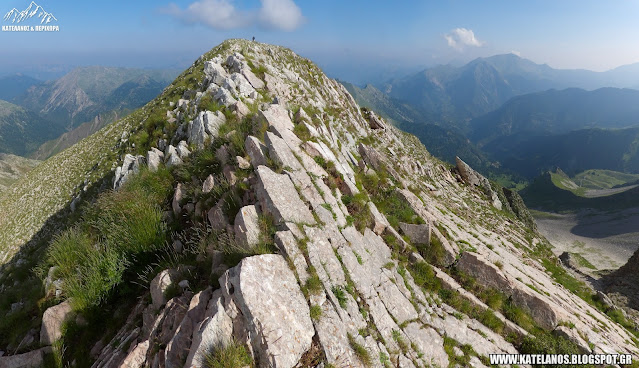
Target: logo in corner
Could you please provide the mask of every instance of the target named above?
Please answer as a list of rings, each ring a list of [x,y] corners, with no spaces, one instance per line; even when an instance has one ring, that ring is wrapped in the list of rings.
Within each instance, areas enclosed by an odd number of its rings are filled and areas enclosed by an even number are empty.
[[[61,28],[57,25],[50,24],[59,21],[52,13],[48,12],[41,6],[32,0],[27,8],[21,11],[15,8],[12,9],[4,15],[3,20],[6,23],[11,23],[11,25],[2,25],[2,32],[58,32]],[[29,23],[37,22],[39,20],[38,25],[29,25]]]

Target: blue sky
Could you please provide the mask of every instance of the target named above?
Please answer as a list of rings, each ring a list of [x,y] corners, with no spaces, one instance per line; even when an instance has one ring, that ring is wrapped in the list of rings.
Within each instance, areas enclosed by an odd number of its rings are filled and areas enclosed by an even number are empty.
[[[546,63],[553,67],[605,70],[621,65],[639,62],[639,1],[631,0],[602,1],[580,0],[527,1],[483,0],[385,1],[247,0],[152,1],[148,0],[120,1],[38,0],[38,4],[57,17],[60,33],[30,33],[0,32],[0,48],[5,51],[0,59],[0,72],[95,64],[137,67],[185,67],[201,54],[227,38],[249,38],[254,35],[260,41],[284,45],[320,64],[328,73],[346,80],[365,70],[370,76],[392,70],[413,70],[441,63],[469,61],[475,57],[514,52],[537,63]],[[6,0],[0,6],[0,16],[14,7],[22,11],[31,0]],[[0,19],[2,25],[11,24]]]

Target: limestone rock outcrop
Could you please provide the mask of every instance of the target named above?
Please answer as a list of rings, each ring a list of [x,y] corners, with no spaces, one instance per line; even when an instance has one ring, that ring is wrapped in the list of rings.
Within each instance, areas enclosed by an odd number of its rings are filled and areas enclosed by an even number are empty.
[[[544,329],[548,336],[561,336],[583,352],[639,353],[631,332],[557,282],[547,264],[562,267],[550,252],[539,254],[550,246],[525,218],[525,207],[514,193],[503,192],[460,159],[453,171],[431,156],[416,138],[400,132],[375,113],[361,110],[345,88],[289,49],[234,39],[204,55],[184,74],[200,80],[174,84],[157,102],[174,124],[156,132],[160,139],[139,151],[119,138],[119,152],[147,152],[147,158],[126,154],[114,166],[114,188],[121,186],[146,163],[150,169],[173,178],[160,209],[166,237],[149,269],[166,268],[146,283],[126,312],[111,332],[89,346],[94,367],[204,367],[214,354],[234,349],[258,367],[388,367],[414,367],[463,365],[483,367],[489,354],[517,354],[522,340]],[[46,310],[43,322],[43,343],[50,344],[60,337],[61,321],[72,315],[69,302]],[[41,361],[44,350],[33,350],[29,355],[7,357],[15,360]],[[518,326],[506,304],[533,321]],[[202,101],[218,104],[208,112]]]

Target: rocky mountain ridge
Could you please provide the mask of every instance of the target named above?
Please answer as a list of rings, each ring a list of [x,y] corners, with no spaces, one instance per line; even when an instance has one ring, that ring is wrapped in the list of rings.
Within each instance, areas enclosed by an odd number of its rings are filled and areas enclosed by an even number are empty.
[[[142,293],[115,332],[84,343],[93,367],[209,367],[223,352],[244,351],[237,366],[316,367],[359,367],[488,366],[487,355],[535,351],[533,342],[552,337],[570,352],[639,354],[633,333],[556,281],[569,277],[548,250],[549,244],[537,232],[519,195],[492,184],[460,159],[452,169],[431,156],[416,138],[394,128],[372,111],[360,109],[343,86],[327,77],[310,62],[281,47],[240,40],[228,40],[200,58],[155,100],[124,120],[118,121],[40,165],[9,190],[24,208],[40,201],[52,202],[36,216],[0,220],[4,261],[13,255],[14,263],[1,269],[7,275],[26,253],[17,249],[40,229],[42,239],[51,238],[44,221],[57,211],[59,219],[74,213],[107,187],[126,192],[137,177],[171,172],[175,179],[161,219],[178,230],[166,236],[176,263],[149,276],[148,292]],[[53,268],[47,272],[46,290],[64,301],[44,311],[37,341],[49,347],[0,358],[5,366],[16,367],[44,361],[51,354],[70,363],[62,348],[73,332],[90,328],[63,277]],[[39,193],[32,181],[53,167],[65,172],[56,190]],[[206,265],[206,274],[197,275],[196,268],[180,262],[191,254]],[[11,214],[21,213],[5,193],[0,203]],[[231,265],[228,248],[244,257]],[[34,332],[27,346],[38,346]],[[207,156],[212,164],[196,166]],[[6,290],[4,277],[0,291]]]

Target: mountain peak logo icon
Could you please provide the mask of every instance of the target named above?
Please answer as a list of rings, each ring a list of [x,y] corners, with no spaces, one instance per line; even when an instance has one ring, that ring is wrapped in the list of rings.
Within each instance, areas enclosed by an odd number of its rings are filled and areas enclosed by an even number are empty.
[[[23,22],[34,17],[40,19],[40,24],[47,24],[53,21],[57,21],[57,18],[53,14],[46,11],[43,8],[33,1],[32,1],[28,7],[24,10],[20,11],[18,9],[14,8],[5,14],[4,21],[10,21],[16,24]]]

